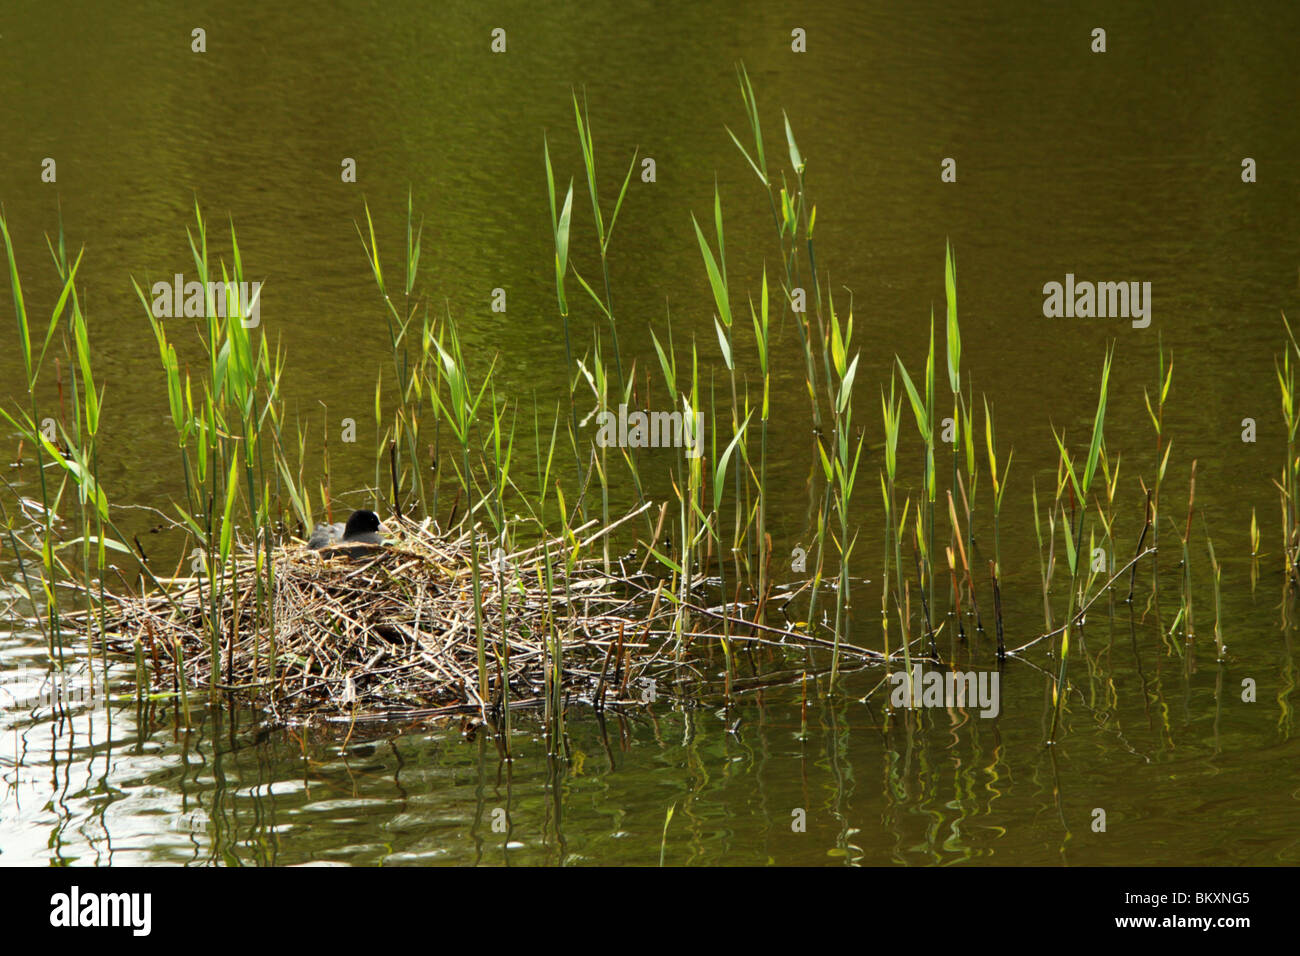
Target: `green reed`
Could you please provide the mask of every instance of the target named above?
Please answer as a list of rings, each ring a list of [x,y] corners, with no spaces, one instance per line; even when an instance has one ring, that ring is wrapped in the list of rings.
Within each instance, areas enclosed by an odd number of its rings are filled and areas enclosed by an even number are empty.
[[[553,756],[558,753],[564,739],[562,690],[563,684],[563,641],[554,617],[555,600],[554,591],[555,582],[552,552],[549,548],[543,548],[539,561],[543,565],[538,574],[546,595],[545,614],[547,633],[545,652],[547,656],[544,690],[544,724],[548,737],[548,753]],[[526,503],[540,527],[546,527],[546,505],[551,485],[551,474],[558,434],[559,414],[553,421],[549,443],[543,456],[540,416],[534,404],[534,459],[536,468],[537,490],[535,503]],[[557,483],[557,496],[560,518],[563,523],[565,541],[572,538],[562,492]]]
[[[736,365],[733,354],[733,318],[728,289],[725,244],[720,194],[715,183],[714,196],[714,225],[718,251],[716,259],[693,213],[692,222],[704,263],[715,306],[714,325],[724,363],[729,375],[731,397],[730,408],[730,425],[732,434],[738,439],[743,432],[739,422],[741,407],[738,395]],[[741,470],[737,468],[734,476],[736,519],[732,545],[732,554],[738,554],[741,536],[740,522],[741,514]]]
[[[1293,354],[1300,358],[1300,348],[1284,313],[1283,322],[1291,347],[1284,350],[1280,365],[1275,365],[1279,385],[1283,418],[1287,439],[1286,459],[1279,488],[1281,496],[1284,563],[1288,582],[1293,585],[1300,582],[1297,566],[1300,561],[1300,521],[1296,520],[1300,512],[1300,455],[1297,451],[1297,430],[1300,426],[1300,416],[1297,412],[1297,399],[1295,374],[1291,359]]]
[[[608,263],[609,244],[636,164],[637,152],[634,152],[613,210],[607,224],[601,209],[598,192],[594,141],[589,117],[584,106],[580,108],[576,93],[572,96],[575,118],[592,207],[603,277],[604,293],[602,300],[574,268],[574,275],[605,315],[609,324],[616,368],[621,389],[625,382],[613,305]]]
[[[497,576],[497,585],[500,598],[500,629],[497,655],[501,689],[501,702],[504,728],[502,737],[506,752],[510,753],[510,691],[508,678],[510,659],[510,590],[507,576],[513,572],[505,556],[513,552],[510,523],[506,514],[505,498],[507,488],[511,486],[510,472],[514,449],[514,421],[507,427],[505,423],[506,402],[498,404],[493,383],[491,397],[491,433],[489,437],[490,461],[486,470],[490,473],[491,485],[489,492],[494,506],[487,511],[494,526],[495,549],[491,565]]]
[[[461,458],[459,476],[466,498],[471,541],[471,575],[480,701],[485,707],[489,699],[486,640],[479,555],[479,535],[474,518],[474,506],[471,498],[474,485],[470,464],[470,450],[474,440],[473,431],[479,407],[491,380],[491,369],[476,392],[471,385],[455,323],[449,318],[438,339],[434,342],[439,358],[438,375],[447,392],[445,399],[440,388],[431,388],[430,395],[442,419],[447,422],[460,448]]]
[[[54,549],[57,502],[63,492],[54,497],[46,473],[46,454],[66,468],[66,460],[46,435],[37,397],[37,385],[48,350],[57,330],[71,293],[80,256],[70,270],[51,315],[44,340],[37,352],[33,341],[19,275],[16,256],[6,219],[0,211],[0,231],[5,243],[20,350],[23,361],[28,408],[19,412],[20,418],[15,418],[7,410],[1,413],[34,446],[41,494],[43,529],[41,561],[45,618],[48,622],[48,653],[61,672],[65,665],[62,629],[59,609],[56,564]]]
[[[704,569],[703,550],[706,544],[703,455],[687,455],[685,449],[702,442],[703,436],[696,433],[696,409],[702,409],[698,352],[696,345],[692,341],[691,356],[691,391],[681,393],[683,444],[678,450],[679,483],[685,494],[680,496],[681,583],[682,588],[678,595],[683,604],[688,604],[695,598],[696,572]],[[683,628],[689,615],[681,615],[678,620]],[[679,641],[679,652],[684,649]]]
[[[964,544],[960,549],[971,607],[975,616],[977,633],[983,631],[982,617],[979,608],[973,573],[974,549],[975,502],[978,480],[978,466],[975,450],[975,435],[974,417],[965,398],[960,401],[962,418],[966,425],[961,434],[965,468],[964,475],[959,475],[957,487],[961,495],[966,518],[966,536]]]
[[[952,476],[950,489],[957,489],[959,452],[962,441],[962,430],[965,426],[961,416],[961,338],[957,307],[955,270],[950,243],[945,243],[946,348],[948,381],[952,398]],[[954,520],[952,524],[949,549],[949,562],[952,566],[959,532]],[[964,627],[958,612],[956,623],[959,635],[964,636]],[[959,586],[954,576],[953,585],[953,602],[959,600],[956,590]]]
[[[423,221],[415,222],[412,193],[408,190],[405,231],[404,279],[401,291],[401,309],[390,290],[382,264],[373,221],[368,205],[364,207],[369,243],[357,223],[356,228],[384,306],[398,402],[393,412],[394,424],[378,442],[375,491],[378,495],[380,459],[386,448],[394,477],[392,491],[394,511],[401,513],[401,478],[409,464],[412,490],[415,499],[428,507],[420,454],[423,390],[430,377],[429,366],[433,357],[431,346],[433,335],[426,306],[422,311],[416,293],[422,245]],[[423,322],[420,328],[415,327],[416,316],[423,314]],[[379,419],[379,395],[376,391],[376,414]],[[412,342],[418,334],[417,347],[413,349]]]
[[[891,375],[890,390],[887,400],[882,386],[881,393],[881,408],[886,438],[885,447],[885,467],[881,474],[882,501],[885,514],[885,558],[882,593],[888,594],[889,588],[891,550],[896,580],[893,595],[899,620],[905,670],[910,673],[910,643],[909,624],[903,598],[904,586],[903,582],[904,574],[901,555],[901,542],[906,522],[906,513],[898,514],[896,493],[897,465],[897,449],[901,423],[901,400],[896,395],[894,379]],[[882,624],[885,637],[884,654],[889,657],[888,627],[886,609],[882,600]]]
[[[1144,399],[1147,411],[1154,428],[1156,440],[1154,464],[1155,475],[1152,485],[1151,507],[1152,511],[1151,521],[1154,545],[1158,547],[1159,539],[1159,495],[1172,447],[1172,441],[1165,443],[1164,428],[1164,410],[1172,384],[1173,368],[1173,353],[1170,349],[1167,365],[1162,339],[1158,334],[1157,351],[1158,365],[1157,396],[1154,406],[1148,390],[1144,386]],[[1156,560],[1153,556],[1153,570]]]
[[[851,306],[842,329],[832,296],[830,301],[831,335],[828,352],[833,376],[826,379],[832,417],[831,454],[827,453],[823,443],[817,443],[827,487],[833,489],[834,508],[839,519],[839,533],[835,540],[840,560],[836,605],[831,680],[833,686],[838,673],[841,638],[849,632],[849,563],[857,535],[850,538],[849,510],[866,432],[860,432],[855,450],[852,441],[852,397],[860,354],[855,352],[851,361],[848,357],[853,331],[853,315]]]
[[[557,305],[563,326],[569,398],[571,443],[573,447],[578,478],[582,482],[583,466],[576,444],[578,425],[574,388],[576,377],[569,319],[569,306],[565,290],[565,280],[567,275],[573,195],[573,181],[570,177],[566,196],[557,214],[557,198],[554,174],[549,149],[549,141],[544,136],[544,156],[555,258],[554,262]]]
[[[591,497],[599,493],[601,520],[609,526],[622,484],[629,480],[643,501],[650,480],[669,485],[657,526],[649,509],[643,563],[654,557],[666,571],[655,597],[676,603],[676,652],[685,652],[697,593],[709,587],[715,558],[726,614],[721,635],[728,700],[734,692],[736,639],[747,587],[760,625],[770,585],[768,445],[772,382],[769,274],[765,264],[748,297],[763,398],[754,404],[734,312],[745,280],[728,265],[720,189],[715,182],[712,222],[691,216],[726,381],[702,377],[698,343],[690,342],[690,372],[680,362],[671,322],[650,334],[659,370],[643,370],[645,400],[661,388],[683,421],[683,446],[657,459],[658,473],[641,475],[649,456],[590,442],[576,409],[584,380],[591,389],[597,415],[639,399],[636,360],[623,364],[609,271],[610,242],[635,168],[636,152],[608,219],[601,208],[591,120],[575,94],[572,100],[603,280],[588,283],[571,259],[573,179],[561,197],[545,138],[544,161],[552,231],[557,305],[564,331],[568,412],[557,406],[548,443],[537,402],[532,408],[537,497],[519,491],[513,469],[518,404],[498,396],[493,363],[481,379],[470,372],[460,334],[450,316],[433,322],[417,291],[422,231],[408,190],[404,275],[399,287],[384,268],[369,206],[357,231],[383,302],[393,365],[375,382],[376,502],[387,461],[395,512],[408,500],[437,516],[445,425],[457,503],[470,532],[479,700],[485,711],[503,706],[508,747],[511,690],[507,684],[513,570],[498,561],[523,535],[546,532],[552,490],[570,571],[578,557],[577,533]],[[207,367],[194,375],[181,364],[169,327],[151,314],[186,495],[176,510],[195,544],[196,583],[206,600],[213,661],[230,626],[222,596],[240,593],[237,524],[251,525],[258,554],[255,620],[267,636],[267,683],[275,688],[271,521],[288,507],[304,527],[311,524],[314,502],[305,485],[306,431],[298,426],[295,464],[287,453],[279,386],[284,358],[239,318],[214,307],[206,225],[197,207],[189,241],[205,294],[200,322]],[[914,380],[896,355],[889,390],[880,388],[885,450],[879,470],[885,526],[881,607],[885,652],[891,655],[888,604],[897,612],[903,665],[911,668],[912,586],[903,553],[909,532],[927,639],[934,654],[936,607],[936,441],[953,441],[951,483],[946,487],[951,619],[964,637],[962,601],[982,629],[975,569],[978,541],[990,519],[994,553],[989,572],[1002,654],[1000,518],[1013,454],[1000,461],[991,403],[984,397],[984,440],[992,504],[976,510],[979,475],[972,376],[963,372],[954,251],[945,244],[946,364],[953,414],[936,437],[936,350],[933,308],[924,374]],[[866,437],[853,410],[860,355],[853,350],[854,306],[842,316],[820,286],[813,245],[816,211],[806,191],[806,161],[783,114],[790,173],[770,170],[753,90],[742,65],[738,73],[753,146],[731,136],[767,192],[781,251],[779,283],[799,337],[817,434],[810,469],[807,522],[815,558],[803,627],[833,629],[831,688],[839,674],[841,643],[852,635],[852,558],[859,530],[852,495]],[[1100,569],[1080,565],[1099,543],[1114,568],[1120,456],[1110,456],[1103,434],[1113,350],[1107,350],[1088,454],[1076,459],[1057,433],[1057,485],[1049,508],[1041,509],[1035,480],[1032,493],[1046,627],[1054,637],[1051,598],[1059,526],[1071,581],[1052,691],[1054,740],[1072,651]],[[32,407],[8,419],[33,440],[42,465],[57,458],[82,495],[81,543],[97,545],[101,579],[111,522],[98,478],[97,441],[102,394],[95,384],[74,283],[77,263],[60,257],[64,289],[49,332],[70,300],[75,420],[64,435],[69,454],[39,439],[35,381],[46,352],[31,338],[5,229]],[[551,753],[564,751],[563,647],[576,625],[573,594],[553,594],[556,555],[543,548],[537,559],[548,600],[544,706]],[[1290,351],[1278,365],[1290,440],[1282,487],[1289,572],[1295,566],[1296,428]],[[1157,436],[1151,526],[1171,448],[1162,425],[1173,372],[1161,346],[1157,389],[1146,401]],[[588,343],[574,340],[566,284],[571,273],[605,321]],[[924,451],[918,489],[897,469],[905,393]],[[833,623],[816,620],[827,553],[837,554]],[[556,445],[567,438],[574,454],[576,489],[553,473]],[[232,225],[232,265],[219,264],[222,282],[242,282],[245,274]],[[484,590],[493,580],[502,595],[500,623],[484,619]],[[1191,581],[1187,547],[1194,483],[1184,542],[1184,619],[1191,623]],[[62,572],[47,524],[46,580]],[[331,508],[328,439],[319,502]],[[428,444],[433,458],[432,496],[424,476],[420,449]],[[55,588],[47,587],[47,618],[59,633]],[[43,490],[48,512],[56,511],[62,487]],[[602,538],[605,569],[614,573],[611,535]],[[697,411],[710,425],[709,441],[695,431]],[[501,685],[491,688],[489,647]],[[81,575],[89,584],[92,563],[86,550]],[[1206,534],[1216,581],[1216,616],[1219,567]],[[212,693],[219,689],[219,667],[212,668]],[[707,456],[684,451],[708,444]],[[531,518],[509,517],[512,505]]]
[[[235,227],[230,227],[231,262],[219,261],[219,281],[210,256],[207,224],[196,202],[194,227],[186,230],[201,292],[200,337],[208,363],[198,399],[188,370],[182,380],[176,350],[142,287],[132,280],[156,339],[167,386],[169,408],[185,481],[186,503],[175,508],[198,547],[190,555],[199,590],[207,583],[207,623],[213,663],[210,675],[210,695],[216,696],[219,686],[220,643],[224,633],[232,648],[240,609],[236,603],[229,623],[222,618],[222,597],[228,592],[238,595],[237,507],[241,499],[254,550],[256,580],[252,613],[260,642],[265,636],[268,692],[276,693],[276,645],[274,615],[273,521],[279,517],[279,495],[272,492],[286,489],[303,524],[309,523],[304,494],[295,484],[284,454],[282,437],[283,416],[280,383],[284,368],[284,354],[270,347],[260,320],[260,305],[254,298],[245,304],[241,292],[247,281]]]
[[[1014,454],[1014,449],[1008,452],[1006,463],[1000,475],[997,462],[994,417],[986,397],[984,401],[985,434],[989,473],[992,492],[994,524],[994,563],[995,577],[1000,580],[1002,571],[1000,555],[1000,515],[1003,496],[1005,492],[1011,464]]]
[[[1096,510],[1103,534],[1102,539],[1104,547],[1105,568],[1113,571],[1116,563],[1114,535],[1115,499],[1119,484],[1119,476],[1123,457],[1117,453],[1112,470],[1110,458],[1103,444],[1100,457],[1100,467],[1103,480],[1104,500],[1099,496],[1096,502]]]
[[[984,400],[985,442],[992,495],[994,554],[991,566],[991,584],[994,592],[995,614],[999,653],[1004,653],[1004,645],[1000,590],[1002,578],[1002,567],[1000,553],[1000,515],[1014,450],[1009,450],[1004,468],[999,476],[993,413],[985,396]],[[1035,525],[1038,532],[1037,504],[1035,499]],[[1041,552],[1041,533],[1039,535]]]
[[[1214,632],[1216,645],[1217,659],[1220,663],[1225,662],[1225,651],[1223,639],[1221,620],[1221,567],[1217,558],[1212,540],[1207,526],[1205,530],[1207,551],[1212,569],[1215,617],[1214,622]]]
[[[924,581],[918,583],[928,594],[928,606],[932,615],[935,603],[933,560],[934,546],[934,520],[937,485],[935,471],[935,443],[934,436],[935,414],[935,353],[934,314],[931,308],[928,349],[923,384],[925,391],[923,400],[901,360],[896,354],[895,361],[901,375],[903,383],[925,451],[921,478],[925,504],[923,533],[917,534],[917,546],[922,555],[921,565],[924,571]],[[933,632],[932,627],[926,637],[933,645]],[[918,507],[918,519],[923,515]]]
[[[756,533],[760,548],[759,563],[759,595],[766,595],[768,590],[768,578],[771,547],[767,529],[767,511],[768,501],[767,478],[768,425],[770,416],[771,376],[769,346],[770,341],[769,320],[769,296],[766,265],[762,275],[759,310],[755,310],[751,298],[750,309],[763,384],[760,420],[760,439],[759,470],[757,482],[757,504]]]
[[[1058,501],[1062,490],[1069,490],[1074,496],[1070,517],[1064,517],[1062,526],[1070,575],[1070,588],[1067,600],[1067,612],[1057,651],[1059,666],[1052,691],[1053,713],[1050,736],[1054,741],[1065,689],[1071,634],[1076,626],[1076,608],[1084,607],[1084,599],[1079,590],[1080,552],[1083,545],[1083,530],[1088,518],[1088,496],[1095,478],[1104,440],[1104,429],[1113,347],[1108,350],[1103,366],[1097,406],[1094,415],[1091,439],[1083,469],[1079,474],[1061,436],[1053,432],[1058,447],[1063,478],[1058,485]]]
[[[735,430],[730,442],[719,455],[717,448],[716,414],[713,419],[712,436],[712,453],[709,458],[711,466],[709,485],[712,491],[711,511],[704,519],[704,527],[719,550],[719,573],[725,606],[728,595],[726,573],[726,562],[722,558],[720,534],[720,518],[723,498],[725,491],[728,465],[738,445],[742,442],[752,416],[752,412]],[[731,614],[724,616],[722,644],[726,661],[726,679],[725,694],[727,701],[731,700],[731,685],[734,669],[734,661],[731,638]]]
[[[793,291],[799,287],[798,246],[799,229],[803,230],[817,307],[820,311],[820,292],[817,286],[816,263],[813,251],[813,231],[815,224],[815,207],[809,207],[805,186],[805,161],[796,143],[788,118],[783,114],[788,150],[798,188],[793,198],[785,184],[785,174],[781,174],[779,212],[775,181],[769,170],[756,97],[744,66],[740,64],[737,69],[742,99],[754,146],[752,155],[728,127],[727,132],[755,173],[766,192],[781,254],[786,307],[793,307]],[[814,430],[821,430],[822,418],[818,395],[818,382],[812,347],[813,336],[805,308],[792,309],[805,363],[806,384],[812,408]]]
[[[1197,462],[1194,458],[1191,466],[1186,519],[1182,529],[1180,542],[1182,553],[1181,597],[1182,595],[1181,612],[1183,617],[1185,638],[1189,643],[1195,641],[1195,636],[1190,539],[1194,511]]]
[[[63,423],[64,461],[77,466],[71,473],[77,480],[81,533],[80,538],[61,544],[59,548],[79,545],[82,558],[82,587],[86,620],[97,617],[101,636],[102,693],[107,697],[109,686],[108,660],[105,633],[106,618],[104,584],[108,549],[127,552],[125,545],[106,537],[107,501],[99,481],[99,434],[103,392],[96,384],[92,366],[88,326],[75,284],[76,267],[83,254],[79,251],[76,263],[69,263],[61,216],[57,248],[47,240],[56,269],[65,289],[70,290],[70,321],[74,350],[65,345],[65,353],[75,353],[75,362],[69,362],[69,382],[72,395],[72,428]],[[90,670],[92,695],[94,691],[94,666]],[[92,548],[95,559],[94,572],[91,567]],[[92,664],[94,645],[89,650]]]
[[[99,437],[105,391],[95,381],[88,323],[75,282],[82,255],[70,262],[61,220],[57,245],[46,239],[62,287],[38,353],[34,347],[14,249],[5,218],[0,213],[0,232],[4,236],[29,401],[28,408],[14,414],[0,407],[1,414],[36,451],[42,498],[42,527],[39,545],[44,614],[37,613],[36,623],[46,640],[51,663],[62,673],[66,667],[59,590],[68,585],[81,592],[86,629],[97,619],[101,637],[102,691],[107,695],[109,679],[105,621],[105,579],[108,550],[131,554],[122,533],[111,518],[109,498],[99,479]],[[65,401],[62,362],[55,357],[60,419],[42,418],[37,400],[38,382],[50,348],[57,338],[61,342],[63,356],[69,359],[67,385],[71,395],[71,421]],[[77,491],[80,537],[60,541],[59,512],[69,484]],[[9,525],[8,534],[28,598],[37,603],[22,553],[24,547]],[[81,555],[80,580],[59,553],[76,545]],[[47,477],[46,458],[60,468],[57,489]],[[158,583],[146,564],[139,563],[141,573]],[[67,311],[71,315],[60,336],[60,320]],[[93,661],[93,644],[88,647]]]
[[[672,573],[670,596],[677,609],[675,625],[679,650],[686,620],[684,603],[689,601],[691,588],[694,515],[691,510],[695,486],[682,449],[678,449],[674,460],[673,491],[678,505],[676,522],[678,526],[678,563],[660,549],[657,531],[647,543],[647,551]],[[670,320],[667,330],[667,348],[662,344],[655,332],[651,329],[651,339],[657,355],[667,394],[674,405],[681,404],[688,409],[693,407],[684,392],[679,394],[678,367]],[[692,347],[693,367],[696,363],[696,352]]]

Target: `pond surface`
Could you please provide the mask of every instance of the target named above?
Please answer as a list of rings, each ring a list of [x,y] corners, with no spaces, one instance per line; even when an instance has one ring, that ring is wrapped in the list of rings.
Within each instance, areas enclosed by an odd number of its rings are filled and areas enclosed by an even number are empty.
[[[929,709],[910,724],[889,719],[878,669],[848,674],[838,695],[796,682],[688,705],[667,697],[643,713],[570,714],[568,761],[549,760],[537,727],[522,719],[506,762],[491,737],[453,724],[264,727],[255,713],[202,709],[186,734],[171,711],[74,701],[60,714],[45,706],[47,655],[40,634],[0,619],[0,863],[9,864],[843,864],[1272,864],[1300,862],[1300,753],[1293,726],[1296,638],[1281,566],[1276,479],[1287,457],[1273,365],[1286,340],[1279,312],[1300,313],[1300,135],[1294,53],[1300,10],[1286,4],[1213,11],[1166,3],[1030,15],[1012,4],[825,4],[810,12],[780,4],[593,2],[551,10],[531,4],[356,3],[342,10],[247,3],[106,5],[12,1],[0,21],[0,190],[32,312],[43,322],[58,292],[43,236],[63,225],[71,246],[87,248],[80,272],[98,372],[107,386],[101,478],[116,503],[164,508],[181,492],[156,344],[134,290],[192,267],[185,233],[197,198],[217,234],[233,219],[248,274],[264,281],[262,323],[286,351],[289,412],[309,422],[350,416],[373,433],[375,376],[391,368],[382,307],[355,228],[369,203],[383,255],[398,269],[407,199],[425,220],[422,290],[457,318],[474,363],[522,404],[553,408],[566,397],[564,343],[556,313],[542,145],[545,132],[560,182],[575,175],[574,263],[586,277],[599,273],[569,94],[585,88],[606,205],[612,202],[634,150],[655,160],[656,182],[632,182],[609,253],[624,364],[658,370],[649,330],[696,344],[722,384],[710,295],[689,215],[708,218],[715,181],[723,198],[733,296],[752,292],[778,251],[763,191],[725,131],[746,129],[734,68],[743,59],[757,92],[771,155],[782,155],[780,110],[790,116],[817,206],[817,257],[842,309],[852,293],[868,447],[882,440],[875,396],[898,354],[914,371],[924,359],[931,303],[942,309],[944,241],[958,258],[964,363],[997,414],[999,442],[1016,449],[1000,526],[1008,645],[1023,645],[1044,629],[1031,493],[1055,487],[1055,428],[1085,440],[1106,345],[1116,343],[1105,438],[1122,465],[1115,515],[1122,550],[1136,546],[1156,447],[1142,392],[1156,387],[1157,335],[1176,358],[1165,428],[1174,445],[1162,500],[1177,515],[1197,461],[1193,562],[1200,632],[1190,648],[1175,630],[1179,554],[1161,548],[1161,600],[1100,601],[1089,615],[1060,743],[1044,746],[1051,710],[1046,643],[1005,664],[996,718],[961,708]],[[809,541],[814,450],[795,329],[789,321],[775,334],[770,524],[778,555]],[[1149,328],[1114,319],[1044,318],[1043,285],[1081,280],[1151,282]],[[877,642],[881,524],[874,449],[863,465],[854,632]],[[334,487],[362,489],[372,480],[375,434],[330,449]],[[1205,527],[1223,563],[1221,623],[1229,659],[1216,664]],[[11,326],[0,343],[0,400],[25,400]],[[961,667],[996,668],[991,637],[942,648]],[[578,353],[608,326],[572,288]],[[17,494],[35,495],[30,467],[6,470]],[[1251,561],[1251,512],[1258,514],[1264,556]],[[150,515],[125,513],[123,526],[145,534]],[[915,483],[916,449],[906,447],[900,470]],[[807,53],[790,52],[792,28],[807,30]],[[494,27],[507,30],[507,53],[490,52]],[[190,52],[193,28],[206,29],[207,53]],[[1089,51],[1096,26],[1107,29],[1107,52]],[[57,183],[40,181],[44,158],[56,159]],[[1258,182],[1241,182],[1245,157],[1257,161]],[[357,183],[340,181],[344,159],[356,160]],[[946,157],[956,159],[957,182],[939,180]],[[6,424],[0,442],[6,464],[16,440]],[[507,311],[492,311],[493,289],[506,289]],[[1242,442],[1243,419],[1256,420],[1256,442]],[[19,580],[7,547],[0,573]]]

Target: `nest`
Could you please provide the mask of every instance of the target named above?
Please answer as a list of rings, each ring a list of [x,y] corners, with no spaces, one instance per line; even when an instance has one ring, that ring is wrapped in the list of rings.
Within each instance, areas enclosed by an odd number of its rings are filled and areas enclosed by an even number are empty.
[[[829,641],[669,598],[663,583],[618,561],[608,574],[602,559],[571,559],[644,508],[583,539],[584,525],[566,542],[556,538],[506,556],[464,526],[448,535],[429,520],[388,519],[396,543],[359,557],[313,551],[297,543],[273,549],[271,576],[249,551],[214,589],[206,577],[154,578],[158,585],[141,595],[112,595],[105,635],[114,648],[134,653],[151,691],[185,691],[196,695],[213,686],[213,620],[217,622],[217,688],[261,706],[277,718],[413,718],[460,714],[498,715],[503,707],[540,707],[549,699],[560,707],[576,700],[597,707],[643,707],[685,680],[704,680],[691,649],[698,637],[716,639],[718,630],[752,645],[832,646]],[[879,658],[874,652],[841,643],[841,652],[864,659]],[[473,581],[477,543],[480,600],[476,614]],[[483,634],[485,668],[480,672],[479,629]]]

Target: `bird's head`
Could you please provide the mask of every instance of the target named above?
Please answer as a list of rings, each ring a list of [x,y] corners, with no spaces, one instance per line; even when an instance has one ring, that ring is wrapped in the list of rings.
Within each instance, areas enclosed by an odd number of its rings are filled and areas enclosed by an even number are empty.
[[[344,531],[344,537],[351,537],[361,534],[380,532],[381,522],[377,515],[371,510],[355,510],[348,519]]]

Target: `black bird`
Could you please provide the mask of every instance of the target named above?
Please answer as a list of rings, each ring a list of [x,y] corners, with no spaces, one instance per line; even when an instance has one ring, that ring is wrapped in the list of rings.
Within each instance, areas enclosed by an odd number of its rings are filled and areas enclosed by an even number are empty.
[[[343,553],[353,558],[365,556],[384,544],[384,539],[380,532],[381,524],[379,518],[373,511],[362,509],[353,512],[345,524],[317,524],[308,542],[308,547],[314,550],[327,550],[332,553]]]

